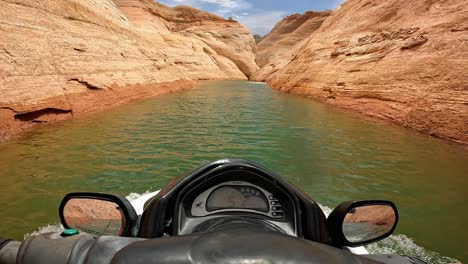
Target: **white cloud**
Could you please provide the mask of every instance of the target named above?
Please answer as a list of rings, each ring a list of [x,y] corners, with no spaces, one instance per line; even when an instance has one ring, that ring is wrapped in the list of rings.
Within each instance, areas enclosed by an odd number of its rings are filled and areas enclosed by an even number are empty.
[[[258,34],[263,36],[270,32],[273,27],[277,23],[282,19],[288,14],[286,11],[263,11],[256,13],[250,14],[246,16],[242,15],[236,16],[235,17],[238,21],[250,29],[253,34]]]
[[[333,4],[333,7],[336,8],[340,7],[346,0],[332,0]]]
[[[244,9],[252,7],[250,6],[252,5],[248,2],[243,0],[199,0],[199,1],[212,4],[215,4],[223,8],[229,9],[231,10],[240,9]]]
[[[248,9],[252,8],[252,4],[245,0],[162,0],[161,3],[166,4],[170,6],[181,5],[189,5],[194,7],[203,9],[204,5],[208,5],[210,10],[206,10],[216,13],[220,15],[224,15],[229,13],[242,11]]]
[[[183,5],[189,5],[206,11],[215,13],[226,18],[230,16],[244,25],[254,34],[266,35],[272,29],[274,25],[287,15],[287,11],[274,11],[276,10],[268,11],[255,9],[249,1],[245,0],[160,0],[159,2],[170,6]]]

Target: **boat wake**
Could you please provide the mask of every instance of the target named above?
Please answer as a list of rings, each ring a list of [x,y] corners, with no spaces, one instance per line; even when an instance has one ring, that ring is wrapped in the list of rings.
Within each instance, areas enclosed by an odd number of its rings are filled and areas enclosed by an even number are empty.
[[[126,199],[131,202],[139,198],[149,194],[153,192],[154,191],[147,191],[143,193],[130,193],[130,194],[126,196]]]
[[[435,252],[430,251],[414,243],[414,241],[408,236],[401,234],[397,234],[376,243],[365,246],[366,250],[371,254],[396,254],[410,256],[416,256],[430,264],[445,264],[462,263],[454,258],[443,256]],[[60,224],[56,224],[39,227],[37,230],[25,235],[23,239],[43,233],[54,232],[61,232],[64,227]],[[137,193],[131,193],[126,197],[130,202],[150,193],[150,191],[147,191],[141,194]],[[327,216],[333,210],[326,206],[320,205],[320,206]]]
[[[438,253],[427,250],[424,248],[415,244],[413,240],[409,237],[402,234],[392,235],[390,237],[376,243],[371,244],[365,247],[370,254],[396,254],[410,256],[416,256],[424,260],[429,263],[440,264],[446,264],[459,263],[461,262],[451,257],[442,256]]]
[[[61,232],[65,229],[64,228],[61,224],[50,224],[42,227],[40,227],[36,230],[30,233],[24,235],[24,239],[26,239],[32,236],[34,236],[45,233],[54,232]]]

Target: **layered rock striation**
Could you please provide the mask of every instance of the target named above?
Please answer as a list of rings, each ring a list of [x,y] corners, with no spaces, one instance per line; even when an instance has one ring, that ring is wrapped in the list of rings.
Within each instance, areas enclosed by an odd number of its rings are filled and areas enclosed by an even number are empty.
[[[220,17],[185,6],[170,8],[150,0],[72,0],[56,1],[0,0],[0,139],[4,139],[32,125],[70,118],[88,112],[164,93],[190,88],[194,81],[202,79],[248,79],[258,68],[255,61],[256,48],[255,41],[247,29],[235,21],[227,21]]]
[[[318,29],[328,16],[330,15],[331,11],[318,12],[310,11],[303,14],[296,14],[288,16],[276,24],[271,31],[271,32],[259,41],[258,46],[258,51],[257,64],[262,67],[270,63],[276,62],[284,57],[283,55],[289,51],[294,46],[305,39]]]
[[[402,0],[349,0],[328,16],[319,28],[287,50],[282,49],[273,55],[266,56],[274,59],[266,63],[261,61],[264,53],[272,54],[259,44],[259,63],[262,67],[251,79],[259,81],[266,81],[272,86],[282,91],[304,95],[334,105],[351,109],[438,137],[447,139],[468,145],[468,41],[468,0],[451,0],[443,1],[425,0],[409,2]],[[277,25],[289,23],[290,17]],[[275,30],[269,35],[280,35]],[[266,42],[266,37],[260,44]]]

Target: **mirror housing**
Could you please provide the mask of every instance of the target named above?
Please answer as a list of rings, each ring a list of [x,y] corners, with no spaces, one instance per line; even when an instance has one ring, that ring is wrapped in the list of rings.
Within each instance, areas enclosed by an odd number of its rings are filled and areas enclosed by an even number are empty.
[[[352,247],[361,246],[381,240],[391,235],[395,229],[398,221],[398,212],[396,207],[393,202],[384,200],[365,200],[363,201],[350,201],[344,202],[337,206],[331,213],[327,219],[327,224],[331,238],[334,244],[341,247],[345,246]]]
[[[62,225],[67,229],[76,229],[94,235],[109,235],[129,237],[136,236],[137,232],[137,223],[138,217],[133,207],[126,198],[116,195],[100,193],[78,192],[67,194],[63,199],[59,208],[59,214]],[[79,218],[81,213],[83,218],[89,221],[107,221],[107,225],[104,231],[92,229],[92,225],[87,228],[80,228],[76,223],[84,220]],[[76,210],[71,213],[70,210]],[[111,231],[112,228],[116,230]]]

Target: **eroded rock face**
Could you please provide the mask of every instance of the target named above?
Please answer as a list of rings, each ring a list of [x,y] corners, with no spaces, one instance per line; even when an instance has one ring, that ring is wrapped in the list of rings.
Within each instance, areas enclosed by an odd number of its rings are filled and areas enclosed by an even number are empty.
[[[109,107],[126,102],[190,87],[195,79],[246,79],[258,69],[255,60],[256,49],[254,40],[246,28],[236,22],[227,21],[220,17],[188,7],[170,8],[150,0],[91,0],[38,1],[20,0],[0,0],[0,139],[16,133],[24,128],[35,124],[67,119],[82,113]]]
[[[234,21],[228,21],[218,16],[186,6],[181,6],[170,8],[150,0],[114,0],[117,6],[136,27],[138,31],[154,42],[162,44],[171,48],[184,49],[189,51],[186,60],[191,64],[197,63],[191,69],[196,71],[191,74],[202,79],[220,79],[216,76],[206,78],[207,70],[197,66],[203,66],[197,57],[194,61],[193,52],[197,53],[197,56],[207,60],[206,64],[213,64],[225,72],[227,78],[246,79],[259,69],[255,62],[256,46],[255,41],[250,33],[245,27]]]
[[[262,81],[267,81],[271,86],[286,92],[301,94],[331,104],[351,109],[432,135],[466,144],[468,144],[468,27],[468,0],[451,0],[443,1],[424,0],[411,2],[400,0],[349,0],[330,15],[316,31],[271,63],[264,66],[251,79]],[[259,54],[263,52],[260,46]]]
[[[310,11],[303,14],[296,14],[288,16],[276,24],[270,33],[265,36],[258,44],[258,51],[257,64],[261,67],[279,60],[283,59],[284,54],[286,53],[294,46],[305,39],[318,29],[332,11],[328,11],[318,12]]]

